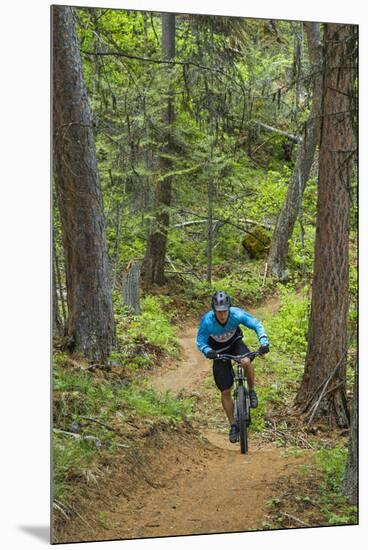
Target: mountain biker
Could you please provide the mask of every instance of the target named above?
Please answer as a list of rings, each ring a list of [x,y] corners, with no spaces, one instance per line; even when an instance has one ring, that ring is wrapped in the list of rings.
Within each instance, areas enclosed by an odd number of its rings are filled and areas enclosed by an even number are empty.
[[[233,415],[233,401],[231,395],[231,388],[233,384],[234,374],[230,360],[217,360],[218,354],[223,353],[234,355],[242,355],[250,351],[243,341],[243,334],[239,326],[240,324],[255,331],[260,343],[259,353],[264,354],[269,352],[269,342],[262,323],[243,309],[232,306],[230,296],[224,291],[217,291],[212,297],[211,303],[212,309],[202,317],[198,330],[196,343],[199,350],[209,359],[213,359],[213,374],[216,385],[221,392],[222,405],[230,423],[229,440],[233,443],[237,442],[238,428]],[[254,385],[254,369],[249,358],[243,358],[241,363],[246,372],[249,386],[250,407],[255,409],[258,405],[258,400]]]

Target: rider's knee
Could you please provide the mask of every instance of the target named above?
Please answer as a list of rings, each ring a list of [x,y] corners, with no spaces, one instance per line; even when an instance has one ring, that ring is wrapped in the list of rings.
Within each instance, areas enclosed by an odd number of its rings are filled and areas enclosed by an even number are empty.
[[[222,390],[221,393],[224,397],[227,397],[231,395],[231,388],[227,388],[229,389]]]
[[[248,358],[243,358],[242,361],[242,366],[246,368],[250,366],[251,364],[251,362],[249,358],[247,357]]]

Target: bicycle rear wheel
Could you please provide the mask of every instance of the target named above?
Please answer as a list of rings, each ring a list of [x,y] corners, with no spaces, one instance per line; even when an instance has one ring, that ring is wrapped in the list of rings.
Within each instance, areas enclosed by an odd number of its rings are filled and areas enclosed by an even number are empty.
[[[242,454],[248,453],[248,436],[247,429],[246,406],[246,401],[245,390],[244,386],[240,386],[238,389],[237,401],[238,405],[238,423],[239,429],[240,449]]]

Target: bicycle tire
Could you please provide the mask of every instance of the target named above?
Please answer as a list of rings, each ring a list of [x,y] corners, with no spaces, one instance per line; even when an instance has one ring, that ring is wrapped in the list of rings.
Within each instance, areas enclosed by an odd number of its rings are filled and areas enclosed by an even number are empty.
[[[249,393],[246,389],[245,392],[246,398],[245,396],[246,402],[245,400],[246,404],[245,412],[247,427],[249,427],[251,423],[251,412],[249,400]]]
[[[239,432],[240,450],[242,454],[248,453],[248,436],[247,429],[246,406],[246,399],[245,390],[244,386],[240,386],[238,389],[237,401],[238,405],[238,422]]]

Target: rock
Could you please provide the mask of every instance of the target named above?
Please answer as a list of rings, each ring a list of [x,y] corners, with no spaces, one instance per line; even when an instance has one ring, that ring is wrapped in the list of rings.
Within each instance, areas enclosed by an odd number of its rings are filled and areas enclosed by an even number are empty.
[[[261,226],[254,226],[250,231],[250,233],[246,233],[243,238],[241,243],[243,247],[245,256],[250,259],[260,259],[267,256],[271,240],[271,233],[267,230]]]
[[[70,431],[73,433],[79,433],[80,431],[81,426],[80,425],[77,421],[73,421],[70,427]]]

